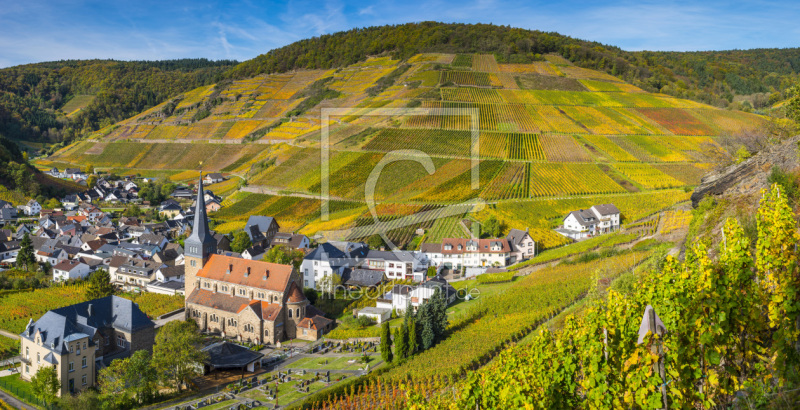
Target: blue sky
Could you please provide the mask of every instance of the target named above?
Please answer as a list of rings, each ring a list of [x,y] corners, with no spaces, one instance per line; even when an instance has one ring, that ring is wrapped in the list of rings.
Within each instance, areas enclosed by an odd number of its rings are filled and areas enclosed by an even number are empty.
[[[668,50],[687,51],[800,46],[800,1],[754,1],[741,3],[729,1],[575,1],[459,0],[349,1],[331,0],[309,1],[249,1],[233,2],[198,0],[68,1],[0,0],[0,67],[51,60],[98,58],[153,60],[192,57],[245,60],[300,39],[357,27],[431,20],[449,22],[488,23],[557,32],[579,38],[598,41],[628,50]]]

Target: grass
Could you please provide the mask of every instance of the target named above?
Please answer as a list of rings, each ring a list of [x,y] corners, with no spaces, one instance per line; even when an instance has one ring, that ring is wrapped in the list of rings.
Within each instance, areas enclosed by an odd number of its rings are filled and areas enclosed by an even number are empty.
[[[30,384],[22,379],[19,374],[14,374],[0,378],[0,387],[7,392],[27,403],[31,404],[40,402],[36,398]],[[34,405],[38,408],[40,406]]]

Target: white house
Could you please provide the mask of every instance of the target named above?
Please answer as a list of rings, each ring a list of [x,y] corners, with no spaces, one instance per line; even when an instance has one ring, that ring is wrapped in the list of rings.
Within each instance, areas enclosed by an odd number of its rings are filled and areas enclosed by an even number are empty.
[[[421,281],[424,277],[423,262],[411,252],[405,251],[389,251],[369,250],[360,266],[365,269],[383,271],[389,280],[395,279],[400,280],[404,279],[409,280]]]
[[[35,200],[31,199],[23,206],[23,210],[25,215],[30,216],[38,215],[42,209],[40,204]]]
[[[581,209],[577,211],[572,211],[564,218],[562,226],[555,231],[560,234],[573,239],[577,240],[615,231],[619,229],[620,221],[620,211],[612,204],[594,205],[589,209]]]
[[[366,257],[368,250],[367,244],[356,242],[329,242],[321,244],[306,256],[301,264],[300,269],[303,281],[303,286],[317,289],[317,284],[327,276],[334,274],[341,276],[345,268],[357,266]]]
[[[64,260],[53,267],[53,280],[56,282],[65,281],[71,279],[75,279],[84,278],[90,274],[91,269],[88,265],[76,260]]]
[[[511,254],[510,263],[514,263],[529,259],[535,256],[536,248],[536,243],[530,235],[527,229],[525,231],[517,229],[511,229],[509,233],[506,237],[511,248]]]
[[[411,285],[395,285],[392,290],[376,301],[376,308],[383,309],[395,310],[399,316],[405,311],[407,306],[410,304],[414,310],[432,298],[437,289],[445,295],[448,305],[454,302],[457,296],[457,292],[443,277],[438,276],[424,282],[417,286]]]
[[[441,244],[422,244],[421,251],[425,255],[431,266],[453,269],[460,269],[464,267],[504,267],[508,265],[512,252],[510,244],[505,238],[482,239],[444,238]]]

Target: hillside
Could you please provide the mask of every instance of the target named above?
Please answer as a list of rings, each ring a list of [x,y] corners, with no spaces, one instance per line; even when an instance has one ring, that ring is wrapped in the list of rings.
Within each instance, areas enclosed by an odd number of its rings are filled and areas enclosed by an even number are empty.
[[[150,62],[140,61],[124,62],[108,60],[73,60],[32,64],[0,69],[0,134],[12,140],[37,141],[51,143],[69,141],[78,136],[130,117],[177,94],[218,80],[223,72],[234,65],[235,61],[211,61],[203,59],[186,59]]]
[[[89,164],[114,172],[169,177],[177,181],[192,179],[202,160],[204,169],[245,179],[250,186],[226,199],[222,210],[213,215],[219,232],[241,229],[250,213],[277,216],[283,229],[313,234],[325,231],[328,238],[366,238],[378,232],[366,207],[365,185],[372,169],[391,151],[414,148],[430,155],[436,171],[429,175],[421,165],[407,160],[385,166],[375,188],[378,218],[389,227],[391,241],[400,246],[414,247],[422,241],[435,242],[446,236],[466,236],[463,218],[483,221],[494,216],[508,228],[530,228],[543,249],[566,243],[564,238],[550,231],[568,211],[610,201],[622,209],[624,222],[632,222],[689,197],[686,187],[696,185],[704,173],[730,158],[727,140],[740,134],[759,132],[770,123],[767,117],[718,109],[699,103],[645,91],[608,74],[578,67],[558,55],[546,54],[544,60],[521,64],[499,63],[493,54],[417,54],[403,61],[379,56],[340,69],[302,70],[224,81],[184,93],[125,121],[110,126],[38,163],[41,167]],[[321,108],[353,108],[331,119],[329,126],[331,216],[325,221],[317,199],[323,190],[321,174]],[[471,189],[472,149],[468,109],[478,109],[478,189]],[[365,115],[376,108],[450,109],[449,115]],[[442,208],[480,197],[490,205],[482,207]],[[229,181],[215,189],[231,192],[236,182]],[[427,210],[431,220],[418,216],[400,219]],[[416,227],[426,229],[425,237],[415,236]]]
[[[363,61],[369,56],[387,53],[397,59],[406,59],[418,53],[442,52],[447,53],[492,53],[500,62],[521,63],[541,61],[543,54],[556,53],[568,59],[577,66],[602,71],[646,90],[707,103],[719,107],[765,109],[778,101],[788,98],[787,89],[798,82],[800,71],[800,48],[685,52],[629,52],[614,46],[573,38],[556,33],[487,24],[449,24],[433,22],[424,22],[399,25],[362,28],[307,39],[276,49],[240,64],[225,74],[232,78],[244,78],[266,73],[283,72],[296,69],[324,69],[341,67]]]

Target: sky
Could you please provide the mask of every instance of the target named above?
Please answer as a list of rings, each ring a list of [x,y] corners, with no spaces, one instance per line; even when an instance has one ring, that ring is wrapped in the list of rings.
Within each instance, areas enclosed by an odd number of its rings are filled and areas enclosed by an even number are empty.
[[[153,60],[183,58],[235,59],[243,61],[301,39],[358,27],[425,21],[485,23],[556,32],[578,38],[617,46],[629,51],[648,50],[684,51],[788,47],[800,47],[800,1],[644,1],[462,0],[345,1],[341,0],[293,1],[136,0],[120,1],[0,0],[0,67],[65,59],[86,59]]]

